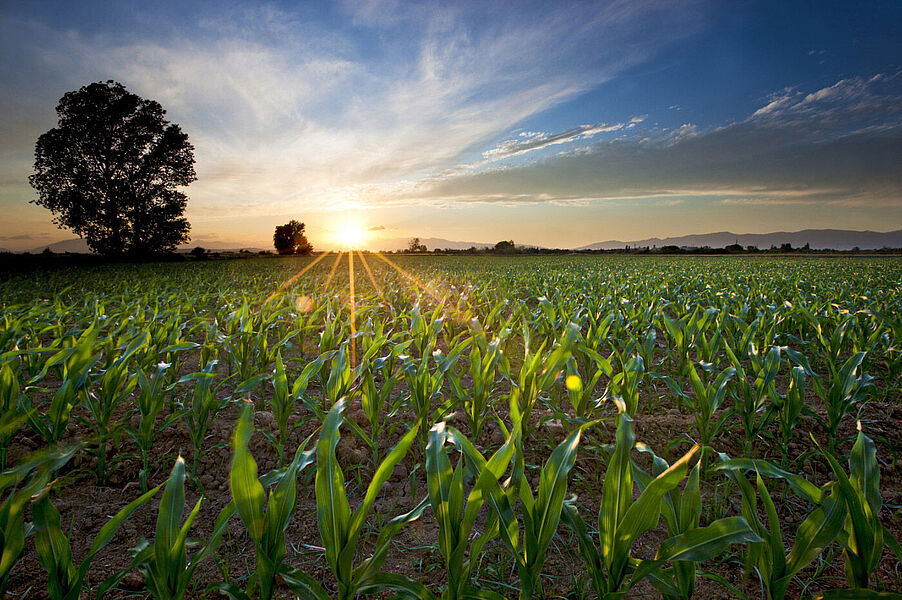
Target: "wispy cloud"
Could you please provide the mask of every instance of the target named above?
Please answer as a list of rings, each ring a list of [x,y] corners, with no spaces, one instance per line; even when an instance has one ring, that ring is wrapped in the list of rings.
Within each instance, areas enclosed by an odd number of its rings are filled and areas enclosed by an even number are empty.
[[[44,24],[0,16],[7,39],[4,61],[28,63],[30,81],[44,76],[55,80],[55,88],[28,95],[0,91],[0,108],[16,103],[33,118],[8,151],[26,166],[40,122],[52,124],[52,106],[61,93],[92,80],[114,78],[139,94],[159,100],[196,146],[198,181],[190,187],[190,215],[278,214],[302,207],[328,209],[358,205],[360,196],[388,196],[397,185],[455,166],[464,152],[512,129],[518,122],[575,97],[647,58],[697,27],[693,5],[674,7],[651,1],[558,7],[536,5],[524,11],[483,4],[444,6],[371,2],[346,4],[355,25],[400,40],[392,45],[364,46],[346,28],[266,6],[211,18],[210,11],[159,39],[135,29],[128,35],[92,34],[73,29],[63,32]],[[521,153],[600,132],[593,126],[497,152]],[[15,196],[29,196],[23,171]],[[664,27],[677,21],[686,27]],[[646,29],[655,22],[653,36]]]
[[[608,125],[604,124],[596,125],[583,125],[560,133],[550,134],[543,132],[522,132],[518,139],[507,140],[482,153],[483,159],[491,161],[524,154],[535,150],[539,150],[547,147],[590,138],[600,133],[616,131],[623,128],[624,124]],[[642,121],[631,121],[630,123]]]
[[[850,78],[811,92],[785,91],[744,119],[724,126],[704,129],[690,124],[644,137],[622,138],[594,143],[580,152],[547,158],[526,165],[458,174],[422,182],[409,190],[408,201],[507,203],[563,202],[625,198],[683,196],[720,197],[728,205],[816,205],[879,206],[898,205],[902,199],[902,107],[902,79],[898,74]]]

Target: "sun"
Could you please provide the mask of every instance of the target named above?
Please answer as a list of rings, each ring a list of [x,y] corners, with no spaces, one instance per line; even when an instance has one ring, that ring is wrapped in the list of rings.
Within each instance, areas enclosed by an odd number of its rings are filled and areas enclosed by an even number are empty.
[[[365,228],[358,223],[354,222],[340,224],[337,228],[335,236],[336,241],[348,249],[359,249],[360,245],[366,241],[367,237],[367,232]]]

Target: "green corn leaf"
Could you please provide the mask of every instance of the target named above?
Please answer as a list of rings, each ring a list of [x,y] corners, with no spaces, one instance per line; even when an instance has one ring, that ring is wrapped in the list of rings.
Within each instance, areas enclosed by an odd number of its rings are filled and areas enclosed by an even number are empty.
[[[248,448],[248,444],[253,430],[253,404],[245,403],[238,421],[233,438],[233,456],[230,474],[230,484],[232,496],[238,513],[252,539],[257,543],[262,539],[265,524],[264,513],[265,496],[263,487],[257,477],[257,465]]]
[[[351,575],[339,565],[339,557],[344,548],[348,538],[348,528],[351,514],[344,487],[344,477],[335,455],[335,450],[339,440],[339,430],[342,420],[342,413],[346,405],[344,397],[335,403],[328,413],[322,427],[317,445],[317,468],[315,482],[318,527],[326,550],[326,560],[340,582],[349,579]]]
[[[385,482],[390,478],[396,466],[404,457],[418,434],[419,426],[415,423],[388,454],[376,470],[368,487],[362,503],[354,512],[347,528],[347,540],[340,556],[340,561],[346,572],[350,573],[354,553],[366,519]]]
[[[699,447],[696,445],[670,467],[651,481],[636,501],[631,503],[617,528],[614,541],[613,554],[609,570],[616,578],[621,576],[629,558],[630,549],[639,535],[652,528],[657,524],[661,514],[660,504],[664,495],[679,484],[686,475],[688,468],[688,463]]]
[[[674,561],[700,562],[712,559],[720,555],[733,544],[763,541],[754,533],[743,517],[727,517],[713,522],[705,527],[691,529],[686,532],[667,539],[660,545],[654,560],[642,560],[630,579],[630,588],[660,568],[664,563]]]
[[[39,501],[33,504],[32,512],[35,540],[35,549],[40,563],[48,575],[47,584],[50,597],[62,599],[66,597],[74,585],[77,585],[77,572],[73,563],[69,541],[63,533],[60,527],[60,516],[58,511],[51,502],[46,492]]]
[[[533,541],[536,546],[532,550],[535,568],[540,568],[549,543],[557,529],[567,488],[567,478],[574,464],[583,427],[580,427],[568,435],[568,437],[555,448],[542,470],[540,477],[538,493],[532,517],[534,522]]]
[[[632,421],[626,414],[621,414],[616,434],[615,450],[608,465],[602,489],[602,494],[598,525],[599,537],[601,544],[601,554],[609,570],[615,558],[614,548],[616,543],[618,526],[632,502],[633,482],[630,454],[635,440],[632,430]]]
[[[839,495],[835,493],[825,497],[823,503],[813,510],[797,530],[793,547],[787,558],[786,566],[785,585],[789,584],[789,579],[810,563],[817,556],[834,540],[841,530],[846,516],[846,507]]]
[[[158,511],[154,549],[156,565],[163,572],[170,573],[179,567],[177,563],[178,557],[170,557],[172,552],[175,548],[175,541],[179,536],[185,500],[184,482],[185,476],[185,462],[180,455],[176,460],[165,487]]]
[[[457,544],[458,522],[459,516],[451,510],[451,489],[454,473],[450,461],[444,448],[446,438],[445,423],[441,422],[433,426],[429,433],[429,439],[426,450],[426,464],[427,484],[430,501],[436,520],[439,525],[439,544],[440,550],[447,561]]]
[[[302,600],[332,600],[332,598],[319,582],[298,569],[289,569],[285,568],[280,573],[283,580],[292,592]]]
[[[779,478],[785,480],[793,490],[803,498],[815,504],[819,504],[823,498],[823,491],[815,485],[809,482],[804,478],[779,468],[764,460],[743,458],[734,458],[725,460],[716,466],[716,470],[729,470],[756,471],[764,476]]]
[[[876,457],[876,448],[872,440],[859,430],[849,458],[849,468],[851,483],[864,497],[872,515],[879,515],[882,505],[882,497],[879,490],[880,476],[879,468]]]

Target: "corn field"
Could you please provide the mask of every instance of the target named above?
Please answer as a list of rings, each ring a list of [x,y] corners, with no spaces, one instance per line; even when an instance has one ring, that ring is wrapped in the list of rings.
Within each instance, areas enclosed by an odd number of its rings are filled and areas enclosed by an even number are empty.
[[[427,257],[347,253],[313,257],[83,267],[0,274],[3,311],[0,327],[0,592],[11,598],[257,598],[349,599],[364,595],[451,600],[558,598],[902,598],[902,261],[892,258]]]

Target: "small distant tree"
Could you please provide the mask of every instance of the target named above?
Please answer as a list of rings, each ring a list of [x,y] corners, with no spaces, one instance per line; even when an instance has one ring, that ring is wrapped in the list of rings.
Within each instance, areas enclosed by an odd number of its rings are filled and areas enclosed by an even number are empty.
[[[407,251],[413,253],[423,253],[428,251],[426,245],[421,243],[420,238],[414,237],[409,240],[408,245]]]
[[[287,223],[276,227],[273,238],[275,249],[280,254],[290,254],[309,255],[313,250],[313,246],[310,244],[305,235],[305,224],[296,220],[292,220]]]
[[[780,247],[780,252],[786,253],[793,252],[793,248],[791,244],[792,243],[782,243]]]
[[[511,240],[498,241],[500,242],[495,244],[494,249],[496,253],[513,253],[516,249],[515,243]]]
[[[206,257],[206,249],[202,247],[198,246],[191,250],[191,254],[195,257],[200,259]]]

